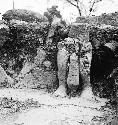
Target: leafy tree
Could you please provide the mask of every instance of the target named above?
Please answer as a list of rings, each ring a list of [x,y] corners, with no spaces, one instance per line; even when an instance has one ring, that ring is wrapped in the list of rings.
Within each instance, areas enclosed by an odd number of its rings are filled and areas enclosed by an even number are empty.
[[[79,16],[86,16],[91,15],[92,12],[96,11],[97,5],[101,2],[105,0],[90,0],[85,4],[83,0],[65,0],[66,2],[77,8],[78,12],[79,12]],[[109,0],[111,1],[113,0]]]
[[[54,16],[59,17],[57,18],[62,18],[61,13],[60,15],[60,11],[57,10],[58,6],[52,6],[52,7],[47,9],[47,12],[44,13],[44,16],[48,18],[48,20],[50,23],[51,24],[54,18]]]
[[[68,35],[68,30],[66,28],[66,23],[62,18],[62,14],[61,16],[60,11],[57,10],[58,6],[52,6],[52,7],[47,9],[47,12],[44,13],[44,17],[45,15],[48,19],[50,25],[49,26],[48,34],[46,40],[46,49],[55,51],[56,48],[57,50],[57,43],[62,39],[66,38]]]

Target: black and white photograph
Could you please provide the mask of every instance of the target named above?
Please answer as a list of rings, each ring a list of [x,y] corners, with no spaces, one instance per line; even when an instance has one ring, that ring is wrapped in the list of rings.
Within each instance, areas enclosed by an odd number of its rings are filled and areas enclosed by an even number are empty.
[[[0,125],[118,125],[118,63],[118,0],[0,0]]]

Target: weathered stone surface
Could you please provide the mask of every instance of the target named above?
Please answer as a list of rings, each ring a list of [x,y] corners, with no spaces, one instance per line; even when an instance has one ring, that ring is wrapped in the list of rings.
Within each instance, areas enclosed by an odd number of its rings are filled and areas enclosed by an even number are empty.
[[[16,80],[18,80],[19,82],[20,78],[22,78],[27,74],[30,72],[32,72],[30,71],[34,69],[32,68],[39,66],[40,68],[42,64],[45,59],[46,55],[46,53],[42,48],[38,48],[36,57],[34,59],[34,63],[30,62],[26,62],[23,67],[21,71],[20,70],[20,74],[17,76]]]
[[[3,82],[8,82],[8,84],[12,84],[14,81],[11,77],[7,75],[4,69],[0,66],[0,84],[1,86]]]
[[[35,66],[35,64],[27,62],[26,62],[23,67],[21,71],[20,72],[20,73],[15,79],[19,81],[25,77],[25,75],[26,75],[31,72],[31,71]]]
[[[52,63],[49,61],[44,61],[43,64],[45,67],[50,68]]]
[[[74,52],[70,57],[70,63],[69,68],[69,72],[67,80],[67,84],[70,85],[79,85],[79,62],[78,57]]]
[[[45,50],[43,48],[39,47],[37,50],[37,54],[35,58],[34,57],[34,62],[26,62],[23,67],[23,68],[20,73],[18,77],[15,79],[19,82],[16,85],[16,87],[20,87],[20,88],[24,87],[29,88],[42,88],[46,89],[49,86],[53,86],[53,82],[55,84],[57,77],[56,79],[57,73],[57,72],[52,70],[52,62],[47,60],[46,55],[47,57],[46,53],[47,54]]]
[[[54,71],[45,71],[47,70],[37,68],[37,70],[36,68],[33,72],[33,76],[39,81],[39,84],[44,84],[48,85],[53,84],[56,80],[56,72]]]
[[[34,59],[34,64],[38,66],[41,66],[46,57],[46,53],[41,47],[37,49],[37,55]]]
[[[26,74],[24,78],[19,81],[14,87],[17,88],[37,88],[38,84],[38,80],[35,79],[31,73],[27,74]]]
[[[22,80],[17,83],[15,87],[18,88],[25,88],[23,87],[28,88],[37,88],[44,89],[46,91],[47,88],[48,90],[48,86],[53,86],[54,82],[56,82],[56,72],[52,71],[46,71],[43,69],[35,68],[32,73],[26,74],[24,78]]]
[[[66,83],[67,77],[67,65],[68,67],[67,63],[69,55],[68,52],[64,46],[63,48],[61,48],[58,52],[57,57],[57,61],[58,65],[57,63],[58,67],[58,73],[59,85],[64,85]]]

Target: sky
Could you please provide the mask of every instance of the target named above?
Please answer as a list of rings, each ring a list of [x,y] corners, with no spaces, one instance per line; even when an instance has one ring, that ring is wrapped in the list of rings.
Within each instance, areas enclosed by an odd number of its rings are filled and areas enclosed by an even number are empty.
[[[66,0],[14,0],[14,5],[15,9],[26,9],[31,10],[36,12],[40,12],[38,13],[43,14],[47,9],[48,8],[52,6],[53,5],[58,5],[58,11],[59,9],[64,19],[69,22],[74,22],[77,16],[78,16],[78,12],[77,9],[73,6],[64,2]],[[92,14],[96,15],[99,15],[103,13],[109,13],[117,11],[118,13],[118,0],[104,0],[98,4],[97,7],[96,11]],[[0,0],[0,10],[1,16],[0,14],[0,19],[2,18],[2,14],[3,14],[8,10],[12,9],[13,7],[13,0]],[[86,7],[87,8],[89,4],[88,5],[88,1],[91,1],[89,0],[82,0]]]

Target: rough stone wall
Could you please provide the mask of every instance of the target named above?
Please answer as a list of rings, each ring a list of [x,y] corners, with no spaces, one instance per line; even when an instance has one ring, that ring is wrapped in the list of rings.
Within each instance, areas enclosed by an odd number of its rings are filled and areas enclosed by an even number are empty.
[[[45,91],[47,90],[49,86],[53,86],[53,85],[56,81],[56,71],[53,71],[52,69],[51,62],[46,59],[46,51],[41,48],[38,48],[37,51],[37,55],[34,59],[33,63],[25,63],[25,65],[21,71],[18,77],[17,78],[18,82],[19,81],[15,86],[15,88],[23,88],[21,87],[30,88],[36,88],[34,89],[38,88],[46,90]]]
[[[46,50],[42,47],[39,47],[37,50],[37,56],[35,57],[33,62],[26,62],[23,67],[23,68],[20,73],[15,79],[19,82],[14,84],[16,88],[22,87],[31,88],[45,88],[48,86],[53,86],[53,84],[58,84],[57,81],[57,71],[55,71],[53,70],[53,66],[51,60],[49,60],[47,56],[48,54],[48,50]],[[69,34],[69,36],[67,40],[65,40],[64,46],[66,46],[66,51],[68,51],[69,55],[69,61],[70,59],[69,67],[68,78],[62,78],[66,80],[68,84],[68,85],[75,84],[73,85],[78,85],[79,83],[79,74],[81,66],[79,67],[80,63],[79,58],[80,51],[79,53],[81,46],[82,45],[77,43],[83,43],[89,40],[86,34],[86,25],[84,24],[73,24],[71,27]],[[67,69],[68,63],[67,64],[64,68],[63,66],[61,71],[58,71],[58,74],[64,75],[59,77],[66,77]],[[55,28],[51,28],[51,30],[48,35],[47,40],[51,36],[53,35]],[[60,72],[62,72],[65,71],[65,75],[61,74]],[[59,58],[62,59],[63,57],[63,53],[62,56]],[[55,22],[53,26],[56,26]],[[60,24],[61,23],[57,24],[60,25]],[[48,40],[47,41],[48,43]]]
[[[18,77],[17,78],[18,82],[19,81],[16,85],[16,87],[21,87],[22,89],[22,86],[29,88],[41,88],[45,89],[45,90],[51,86],[55,88],[55,84],[59,84],[57,82],[57,72],[55,67],[54,69],[55,62],[57,62],[53,59],[52,60],[50,59],[55,57],[52,56],[55,56],[56,52],[52,48],[56,46],[52,45],[52,44],[54,33],[55,31],[57,26],[60,25],[61,19],[62,18],[57,18],[55,17],[50,27],[46,40],[46,46],[40,46],[37,50],[37,54],[35,58],[34,56],[34,60],[31,64],[30,62],[25,63],[25,64]]]
[[[7,84],[8,82],[10,86],[11,83],[12,84],[14,80],[9,76],[8,76],[2,67],[0,65],[0,85],[1,87],[5,85],[5,86],[9,85]]]

